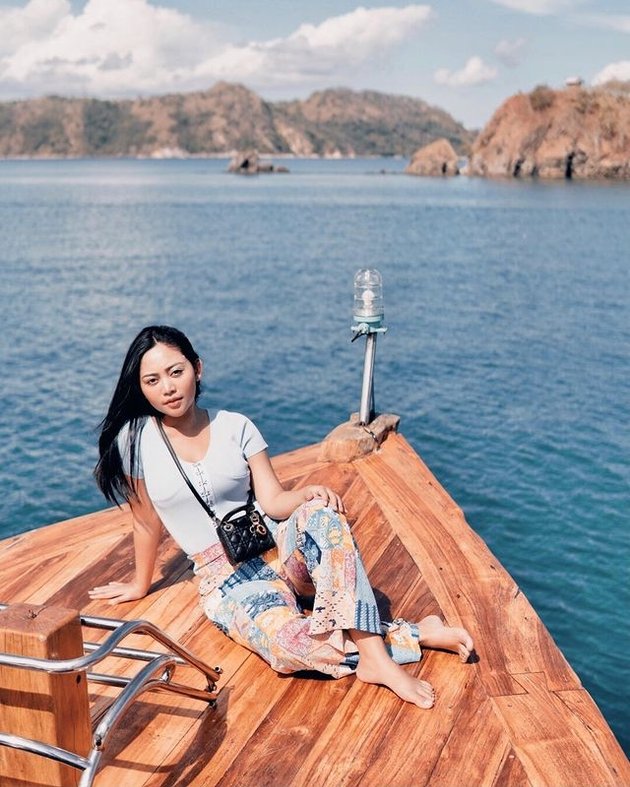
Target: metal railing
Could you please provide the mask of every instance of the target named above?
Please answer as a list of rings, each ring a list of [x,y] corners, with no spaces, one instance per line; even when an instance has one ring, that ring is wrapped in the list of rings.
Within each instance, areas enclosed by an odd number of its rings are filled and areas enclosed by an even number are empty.
[[[60,674],[86,670],[109,656],[148,662],[134,677],[87,672],[88,681],[123,688],[92,732],[92,747],[87,757],[50,744],[7,733],[0,732],[0,745],[33,753],[84,770],[78,787],[91,787],[108,738],[132,703],[145,691],[166,691],[208,702],[213,708],[216,703],[214,694],[221,671],[220,667],[211,668],[153,624],[142,620],[127,621],[80,615],[82,627],[113,631],[103,643],[84,642],[85,655],[69,659],[43,659],[4,653],[0,653],[0,665]],[[183,665],[197,669],[208,680],[205,690],[172,681],[176,667]],[[169,650],[165,653],[120,646],[121,642],[131,634],[142,634],[150,636]],[[0,610],[6,609],[8,605],[0,603]]]

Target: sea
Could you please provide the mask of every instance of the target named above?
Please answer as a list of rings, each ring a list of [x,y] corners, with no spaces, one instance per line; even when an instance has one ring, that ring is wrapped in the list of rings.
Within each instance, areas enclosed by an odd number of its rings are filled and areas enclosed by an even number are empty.
[[[375,369],[375,409],[400,414],[402,431],[532,603],[626,749],[630,749],[629,709],[630,311],[630,183],[410,177],[403,174],[405,160],[391,159],[288,160],[289,173],[243,177],[226,173],[227,160],[0,160],[1,377],[0,382],[0,538],[99,509],[105,504],[92,479],[98,429],[131,338],[147,323],[173,324],[187,333],[206,364],[202,404],[245,412],[258,424],[274,454],[318,441],[359,407],[365,340],[351,342],[353,278],[358,268],[375,267],[382,273],[387,333],[378,336]]]

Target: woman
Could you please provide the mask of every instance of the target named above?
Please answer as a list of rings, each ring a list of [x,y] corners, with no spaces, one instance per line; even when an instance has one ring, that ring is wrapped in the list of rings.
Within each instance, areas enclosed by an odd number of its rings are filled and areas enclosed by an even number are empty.
[[[113,604],[143,598],[150,589],[162,525],[192,560],[199,579],[200,602],[207,616],[231,638],[262,656],[279,673],[313,669],[336,677],[354,674],[364,682],[385,685],[404,700],[429,709],[435,702],[431,684],[410,675],[399,665],[420,660],[420,645],[456,651],[466,662],[474,645],[465,629],[446,627],[437,616],[429,616],[416,625],[398,619],[392,623],[380,622],[374,596],[346,520],[342,500],[333,490],[317,484],[287,491],[276,478],[261,434],[247,417],[226,411],[210,412],[197,406],[203,364],[184,333],[167,326],[148,326],[139,333],[128,350],[107,415],[101,425],[96,480],[108,501],[128,500],[133,516],[135,579],[130,583],[113,582],[90,590],[90,596]],[[251,482],[257,503],[275,537],[276,548],[234,567],[227,560],[209,516],[188,487],[166,445],[158,427],[158,420],[188,478],[219,518],[247,500]],[[298,599],[313,596],[312,615],[305,615]]]

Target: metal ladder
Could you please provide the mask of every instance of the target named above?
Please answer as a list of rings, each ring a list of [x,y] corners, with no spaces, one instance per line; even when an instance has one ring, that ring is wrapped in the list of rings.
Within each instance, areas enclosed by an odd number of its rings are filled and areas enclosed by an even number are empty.
[[[217,703],[214,694],[221,671],[220,667],[211,668],[153,624],[142,620],[128,621],[80,615],[82,627],[113,631],[102,644],[83,641],[85,656],[60,660],[34,658],[0,652],[0,665],[59,674],[86,670],[109,656],[148,662],[134,677],[87,672],[88,681],[123,688],[120,693],[96,725],[92,733],[92,747],[87,757],[44,742],[0,732],[0,745],[31,752],[83,770],[78,787],[91,787],[109,736],[135,700],[146,691],[166,691],[205,701],[212,707]],[[178,665],[193,667],[203,674],[207,680],[206,690],[173,682],[172,678]],[[148,635],[168,649],[165,653],[120,646],[121,642],[132,633]],[[6,609],[8,605],[0,604],[0,610]]]

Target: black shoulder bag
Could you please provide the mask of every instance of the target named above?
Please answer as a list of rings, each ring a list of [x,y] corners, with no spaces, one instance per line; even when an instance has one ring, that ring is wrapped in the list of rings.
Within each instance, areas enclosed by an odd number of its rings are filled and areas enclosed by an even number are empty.
[[[255,557],[273,548],[275,544],[273,537],[261,514],[256,510],[253,504],[253,492],[250,486],[246,505],[237,507],[229,512],[220,520],[214,512],[203,499],[186,474],[164,430],[161,420],[156,418],[157,425],[163,439],[178,469],[192,493],[205,510],[214,524],[220,541],[231,564],[236,565]]]

